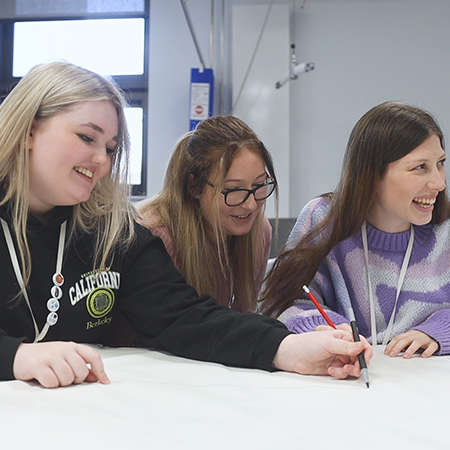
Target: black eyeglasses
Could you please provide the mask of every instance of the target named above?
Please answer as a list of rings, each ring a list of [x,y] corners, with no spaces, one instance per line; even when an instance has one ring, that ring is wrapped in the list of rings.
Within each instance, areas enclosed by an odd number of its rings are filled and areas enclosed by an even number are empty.
[[[268,198],[273,192],[276,186],[275,180],[269,177],[264,183],[260,184],[253,189],[238,188],[232,189],[226,189],[221,192],[224,196],[224,200],[226,205],[231,207],[238,206],[246,202],[250,195],[253,194],[255,201],[262,201]],[[207,182],[208,185],[216,189],[216,186],[208,181]]]

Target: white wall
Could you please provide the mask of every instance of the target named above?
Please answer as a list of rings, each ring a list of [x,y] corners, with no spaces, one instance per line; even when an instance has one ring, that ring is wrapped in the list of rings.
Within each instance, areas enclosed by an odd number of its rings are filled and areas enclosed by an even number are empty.
[[[387,100],[404,101],[426,109],[434,114],[446,135],[450,137],[449,83],[450,79],[450,3],[446,0],[308,0],[303,9],[298,8],[296,16],[296,36],[297,54],[303,59],[316,62],[316,70],[292,83],[291,112],[291,214],[295,216],[309,199],[323,192],[333,190],[338,180],[342,159],[351,129],[360,116],[373,106]]]
[[[150,40],[148,118],[149,133],[148,144],[148,196],[152,196],[158,193],[162,187],[163,178],[167,164],[176,142],[189,128],[189,103],[190,69],[194,67],[201,67],[185,20],[182,8],[178,0],[150,0]],[[190,14],[206,64],[209,65],[210,0],[189,0],[188,5]]]

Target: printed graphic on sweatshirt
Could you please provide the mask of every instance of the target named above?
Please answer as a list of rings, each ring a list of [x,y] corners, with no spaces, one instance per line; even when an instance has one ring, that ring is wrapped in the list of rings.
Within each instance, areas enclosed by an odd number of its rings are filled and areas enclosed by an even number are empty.
[[[87,310],[92,317],[97,319],[102,317],[108,314],[111,310],[113,308],[115,296],[113,291],[108,288],[98,288],[91,292],[88,297],[86,301]]]
[[[86,300],[86,305],[88,312],[95,320],[86,322],[86,329],[88,330],[100,326],[109,324],[112,320],[112,317],[107,315],[113,308],[115,297],[114,292],[108,288],[97,288],[89,294]]]
[[[80,280],[68,289],[69,296],[72,306],[74,306],[81,300],[91,294],[94,290],[98,290],[100,288],[108,288],[112,293],[112,289],[120,289],[120,273],[108,270],[107,268],[102,270],[97,270],[81,275]]]
[[[82,275],[78,281],[68,289],[70,301],[73,306],[77,305],[81,300],[86,299],[86,308],[88,313],[95,320],[86,321],[86,328],[87,330],[111,323],[113,317],[108,315],[114,306],[115,300],[115,290],[120,288],[120,273],[111,271],[107,269],[92,271]]]

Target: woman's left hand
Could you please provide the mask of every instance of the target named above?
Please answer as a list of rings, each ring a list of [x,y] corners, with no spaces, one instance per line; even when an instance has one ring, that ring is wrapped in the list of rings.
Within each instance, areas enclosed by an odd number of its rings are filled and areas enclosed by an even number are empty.
[[[393,338],[386,347],[385,354],[392,357],[396,357],[404,350],[403,358],[411,358],[416,352],[420,348],[424,349],[421,355],[424,358],[432,356],[439,348],[439,344],[432,338],[423,332],[416,330],[411,330],[401,334]]]

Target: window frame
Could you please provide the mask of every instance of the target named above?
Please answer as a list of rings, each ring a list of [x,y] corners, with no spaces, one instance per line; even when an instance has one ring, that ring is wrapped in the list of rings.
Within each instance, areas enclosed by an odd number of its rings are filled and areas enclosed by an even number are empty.
[[[147,195],[147,157],[148,129],[148,76],[149,54],[149,1],[144,1],[144,13],[115,13],[105,14],[91,13],[83,15],[57,16],[47,17],[43,16],[8,18],[0,19],[0,100],[4,98],[21,79],[13,76],[14,30],[14,23],[21,22],[60,21],[110,19],[121,19],[144,18],[144,51],[143,74],[137,75],[116,75],[111,77],[117,85],[124,93],[128,106],[133,107],[142,107],[143,113],[141,180],[140,185],[131,185],[131,197],[141,197]]]

